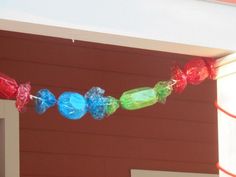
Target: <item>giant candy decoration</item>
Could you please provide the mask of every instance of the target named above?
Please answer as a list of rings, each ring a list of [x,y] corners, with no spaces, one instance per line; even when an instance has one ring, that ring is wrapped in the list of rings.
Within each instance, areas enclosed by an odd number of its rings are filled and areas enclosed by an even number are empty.
[[[153,88],[146,87],[134,89],[124,92],[120,98],[120,102],[122,107],[125,109],[129,110],[133,110],[140,109],[145,107],[150,106],[158,102],[163,103],[165,103],[167,97],[170,95],[172,91],[172,87],[176,82],[172,80],[168,81],[161,81],[156,84]]]
[[[87,108],[86,101],[84,97],[78,93],[74,92],[65,92],[59,96],[57,104],[58,104],[58,109],[61,115],[69,119],[71,119],[73,120],[82,118],[86,113],[87,112]]]
[[[51,92],[47,89],[42,89],[38,91],[35,98],[36,98],[35,101],[35,107],[36,111],[38,114],[42,114],[49,108],[55,105],[56,103],[56,99],[53,93]]]
[[[106,106],[108,102],[107,96],[106,98],[104,95],[105,91],[102,89],[98,87],[94,87],[90,89],[85,95],[86,101],[87,99],[87,104],[88,110],[94,119],[103,119],[105,117],[106,113]]]
[[[18,85],[18,84],[15,80],[4,74],[0,73],[0,98],[7,99],[15,99],[16,101],[16,105],[17,109],[21,112],[26,104],[29,102],[30,98],[30,94],[31,88],[30,83],[22,84]]]
[[[176,81],[176,83],[174,86],[174,90],[176,93],[180,93],[184,90],[188,83],[193,85],[197,85],[199,84],[207,78],[214,79],[216,75],[216,71],[214,66],[215,62],[215,60],[211,58],[195,58],[186,63],[186,64],[182,70],[178,65],[177,67],[177,65],[172,68],[172,79]]]
[[[181,93],[186,88],[187,84],[197,85],[204,81],[206,78],[214,79],[216,75],[215,64],[215,60],[210,58],[199,58],[194,58],[185,64],[185,65],[182,69],[176,65],[172,67],[171,75],[171,79],[166,81],[160,81],[156,83],[153,88],[151,87],[143,87],[129,90],[124,92],[121,96],[119,100],[111,96],[104,96],[105,92],[102,88],[96,87],[91,88],[84,96],[79,93],[67,91],[61,94],[57,100],[53,93],[47,89],[42,89],[37,92],[36,95],[31,95],[31,83],[19,84],[13,79],[1,73],[0,74],[0,98],[7,99],[16,99],[16,107],[21,112],[31,99],[34,99],[35,109],[38,114],[43,114],[50,108],[57,105],[59,113],[66,118],[72,120],[77,120],[82,118],[87,112],[96,120],[100,120],[114,113],[120,106],[124,109],[129,110],[135,110],[156,104],[154,103],[165,103],[167,98],[172,93],[173,89],[177,93]]]

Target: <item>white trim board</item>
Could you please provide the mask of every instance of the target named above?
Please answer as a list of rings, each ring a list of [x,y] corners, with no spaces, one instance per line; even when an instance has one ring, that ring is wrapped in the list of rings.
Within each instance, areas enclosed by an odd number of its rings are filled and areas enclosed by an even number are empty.
[[[216,174],[211,174],[195,173],[178,172],[159,171],[149,170],[144,170],[132,169],[131,172],[131,177],[220,177]]]
[[[0,157],[1,155],[0,162],[0,176],[3,177],[18,177],[20,176],[19,165],[19,113],[16,108],[15,106],[15,102],[14,101],[4,100],[0,100],[0,133],[3,133],[0,140]]]
[[[152,50],[175,53],[182,54],[198,56],[213,57],[221,57],[231,53],[233,52],[230,50],[213,48],[209,47],[205,47],[196,45],[191,45],[172,42],[151,39],[147,39],[138,37],[108,33],[87,30],[83,29],[63,27],[59,26],[54,26],[42,24],[37,24],[33,23],[16,21],[3,19],[0,18],[0,30],[4,30],[9,31],[26,33],[46,36],[55,37],[72,40],[78,40],[91,42],[95,42],[105,44],[115,45],[127,47],[131,47],[135,48]]]

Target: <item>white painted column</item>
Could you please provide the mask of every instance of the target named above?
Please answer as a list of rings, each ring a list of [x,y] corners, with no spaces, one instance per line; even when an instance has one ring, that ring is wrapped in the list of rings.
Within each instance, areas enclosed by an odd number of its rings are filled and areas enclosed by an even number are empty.
[[[217,93],[218,105],[225,110],[230,113],[236,115],[236,54],[232,54],[221,59],[218,64],[218,68],[217,89]],[[236,119],[229,116],[222,112],[223,111],[218,110],[218,130],[219,152],[219,162],[220,166],[232,174],[236,174]],[[228,177],[228,175],[220,171],[220,177]]]
[[[19,160],[19,113],[16,108],[15,105],[15,101],[9,100],[0,100],[0,177],[20,177]]]

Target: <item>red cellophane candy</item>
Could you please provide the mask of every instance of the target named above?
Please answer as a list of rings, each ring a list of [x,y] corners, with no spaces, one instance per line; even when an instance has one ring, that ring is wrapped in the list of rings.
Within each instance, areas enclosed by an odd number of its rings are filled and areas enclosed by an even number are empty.
[[[22,111],[25,105],[29,102],[30,98],[30,94],[31,88],[30,83],[22,84],[18,85],[16,81],[8,76],[4,74],[0,73],[0,98],[9,99],[16,99],[16,106],[19,111]]]
[[[203,81],[207,78],[211,79],[215,79],[215,78],[217,74],[215,67],[215,60],[212,58],[195,58],[191,60],[185,65],[183,70],[181,70],[178,66],[174,66],[172,69],[172,79],[176,81],[176,84],[173,86],[174,90],[176,93],[180,93],[184,90],[187,85],[187,83],[194,85],[200,84]]]
[[[21,112],[25,106],[30,100],[30,95],[31,87],[30,83],[25,83],[27,84],[20,84],[17,92],[16,99],[16,105],[17,109]]]
[[[184,90],[187,85],[187,79],[185,73],[181,70],[179,66],[176,65],[172,67],[171,74],[171,78],[176,81],[176,84],[173,85],[173,88],[176,93],[180,93]]]
[[[186,73],[188,83],[195,85],[199,84],[207,78],[209,77],[209,71],[207,66],[204,60],[205,59],[200,58],[196,58],[191,60],[185,65],[184,70],[185,75]]]
[[[217,75],[216,66],[215,68],[216,60],[212,58],[204,58],[206,65],[208,69],[209,75],[209,79],[215,79]]]
[[[14,99],[17,93],[18,85],[16,81],[8,76],[4,74],[0,73],[0,98],[9,99]]]

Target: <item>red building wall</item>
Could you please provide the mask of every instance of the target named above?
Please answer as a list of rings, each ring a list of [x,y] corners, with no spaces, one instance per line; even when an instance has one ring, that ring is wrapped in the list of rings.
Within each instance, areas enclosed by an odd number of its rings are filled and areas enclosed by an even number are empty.
[[[25,112],[20,115],[20,170],[21,177],[130,177],[130,169],[141,169],[217,173],[215,165],[217,161],[217,128],[216,111],[212,103],[216,97],[216,85],[214,81],[207,81],[201,85],[193,87],[189,86],[182,95],[172,94],[165,105],[158,104],[142,110],[132,111],[127,111],[120,109],[113,115],[101,121],[95,121],[88,115],[77,121],[70,121],[60,116],[56,108],[49,109],[46,113],[40,116],[36,114],[31,103]],[[58,96],[64,91],[76,91],[83,94],[93,86],[99,86],[105,89],[107,95],[112,95],[119,98],[123,91],[134,88],[146,86],[154,86],[157,81],[170,79],[170,66],[175,62],[184,63],[193,56],[190,56],[107,45],[78,41],[74,43],[69,40],[0,31],[0,71],[9,75],[21,82],[32,81],[33,93],[42,88],[48,88]]]

